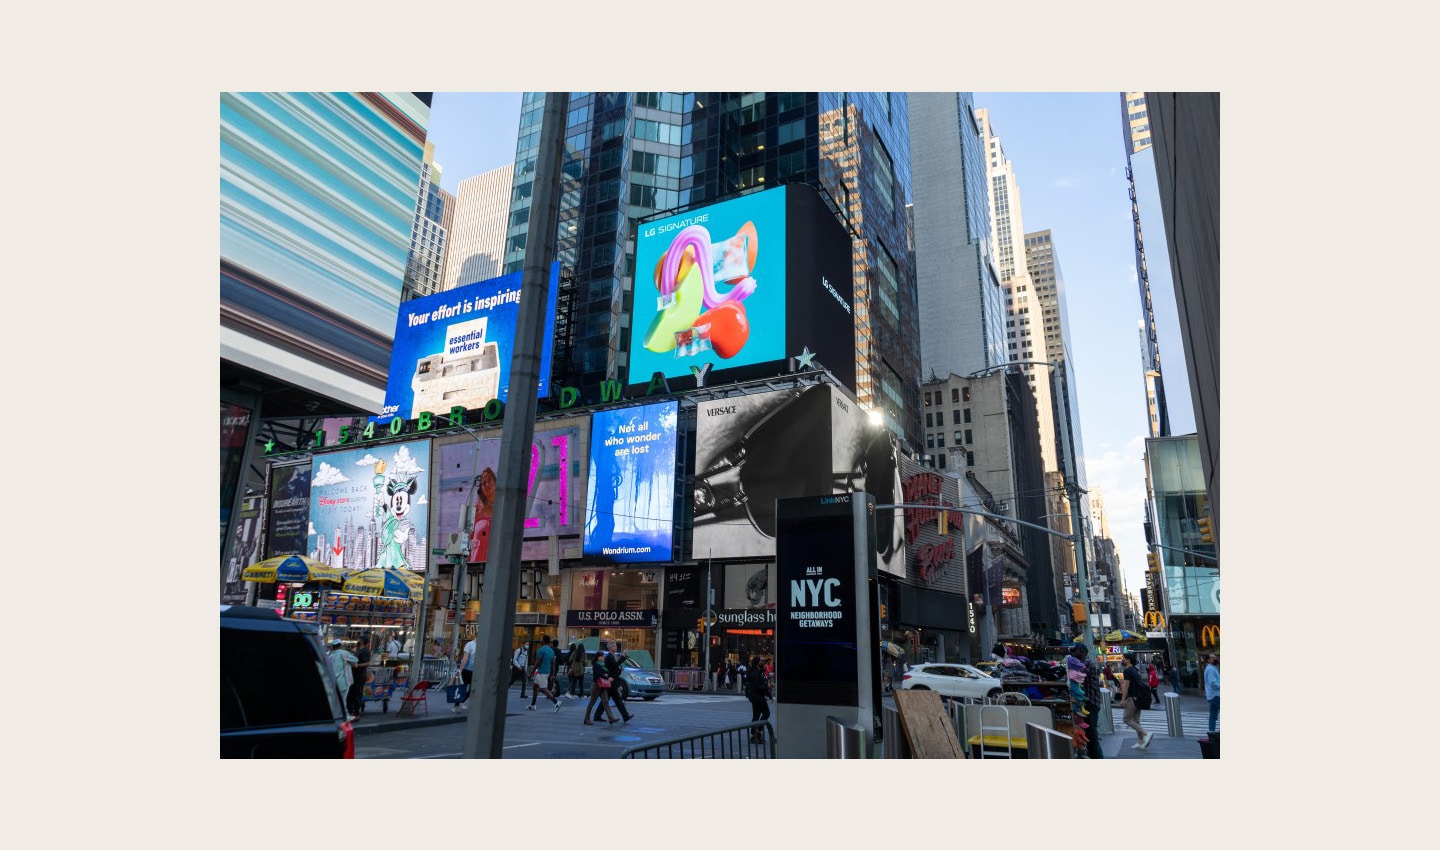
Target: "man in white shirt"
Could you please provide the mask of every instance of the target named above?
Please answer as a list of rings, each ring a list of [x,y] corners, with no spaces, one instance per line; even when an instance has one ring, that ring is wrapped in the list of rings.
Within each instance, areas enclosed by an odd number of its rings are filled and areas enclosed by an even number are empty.
[[[520,696],[522,700],[526,697],[528,660],[528,643],[522,643],[512,657],[512,665],[511,676],[509,684],[513,684],[518,680],[521,686]]]

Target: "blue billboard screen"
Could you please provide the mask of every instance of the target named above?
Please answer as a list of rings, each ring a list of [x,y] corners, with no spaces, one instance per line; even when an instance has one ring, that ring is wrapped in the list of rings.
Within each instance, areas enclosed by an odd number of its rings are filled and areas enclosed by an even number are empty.
[[[668,402],[594,412],[592,423],[583,550],[583,559],[588,563],[632,563],[672,561],[676,473],[676,439],[678,419],[678,401]]]
[[[421,412],[446,413],[453,407],[482,408],[494,398],[506,402],[521,292],[521,271],[401,303],[397,319],[384,410],[374,421],[382,424],[397,416],[410,420]],[[558,287],[559,263],[551,264],[539,376],[538,397],[548,396]]]

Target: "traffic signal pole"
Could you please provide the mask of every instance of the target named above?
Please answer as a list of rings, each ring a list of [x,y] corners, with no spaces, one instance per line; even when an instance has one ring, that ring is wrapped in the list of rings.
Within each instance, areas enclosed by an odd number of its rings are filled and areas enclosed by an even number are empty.
[[[530,446],[533,436],[550,269],[554,257],[563,151],[563,140],[568,92],[548,92],[545,96],[535,166],[529,234],[523,262],[514,351],[508,388],[507,414],[500,444],[491,538],[476,637],[477,657],[473,676],[474,702],[469,711],[462,757],[502,759],[512,640],[519,584]]]

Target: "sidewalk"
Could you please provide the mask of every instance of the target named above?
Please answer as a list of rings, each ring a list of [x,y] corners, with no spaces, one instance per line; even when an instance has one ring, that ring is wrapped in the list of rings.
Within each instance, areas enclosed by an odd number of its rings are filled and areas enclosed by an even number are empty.
[[[1208,703],[1203,697],[1181,694],[1179,700],[1184,736],[1175,738],[1169,732],[1163,697],[1167,691],[1162,688],[1159,692],[1159,701],[1150,710],[1142,711],[1140,717],[1141,726],[1153,734],[1151,746],[1143,750],[1131,748],[1139,740],[1134,731],[1122,723],[1122,714],[1118,707],[1114,711],[1114,732],[1101,735],[1101,747],[1104,758],[1129,759],[1202,759],[1199,740],[1207,736],[1209,709]],[[1223,729],[1223,717],[1217,728]]]
[[[1202,759],[1199,740],[1207,735],[1208,703],[1202,696],[1180,695],[1183,737],[1169,735],[1167,717],[1162,699],[1154,708],[1141,712],[1141,726],[1153,734],[1151,746],[1143,750],[1131,748],[1138,739],[1135,733],[1121,722],[1121,711],[1113,711],[1114,731],[1100,735],[1104,759]],[[445,692],[442,686],[427,693],[428,715],[425,707],[418,707],[415,717],[396,716],[402,704],[398,697],[391,700],[388,713],[383,713],[379,702],[366,702],[364,711],[353,723],[357,735],[370,735],[399,730],[465,722],[469,712],[452,712],[452,706],[445,701]],[[529,701],[520,702],[518,684],[507,688],[508,700],[507,711],[517,711]],[[734,691],[707,692],[678,690],[670,694],[735,696]]]
[[[427,691],[426,706],[417,706],[415,717],[397,717],[402,704],[399,693],[390,701],[388,713],[382,711],[383,706],[379,701],[365,702],[363,711],[353,723],[357,735],[367,735],[414,728],[464,722],[469,712],[454,712],[452,705],[446,702],[445,687],[441,687]],[[519,703],[519,684],[508,686],[507,692],[510,702],[507,711],[516,710]],[[716,693],[727,696],[735,696],[738,691],[700,692],[680,689],[666,692],[689,695],[710,695]],[[588,704],[588,690],[582,700]],[[531,691],[527,686],[526,705]],[[472,701],[469,709],[475,708]]]

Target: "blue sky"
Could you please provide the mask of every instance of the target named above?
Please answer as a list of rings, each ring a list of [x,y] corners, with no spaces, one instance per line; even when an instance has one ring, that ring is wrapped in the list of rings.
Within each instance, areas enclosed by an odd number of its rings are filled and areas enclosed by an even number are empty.
[[[1025,231],[1051,230],[1064,283],[1073,361],[1078,383],[1084,453],[1090,487],[1101,491],[1130,592],[1138,594],[1145,570],[1143,441],[1147,433],[1139,332],[1140,302],[1133,252],[1119,93],[975,93],[976,106],[989,109],[993,125],[1016,172]],[[442,187],[453,194],[459,181],[512,162],[520,107],[520,93],[434,93],[428,133],[442,169]],[[1174,434],[1195,432],[1173,292],[1168,286],[1152,289]],[[1147,233],[1148,250],[1156,237]]]

